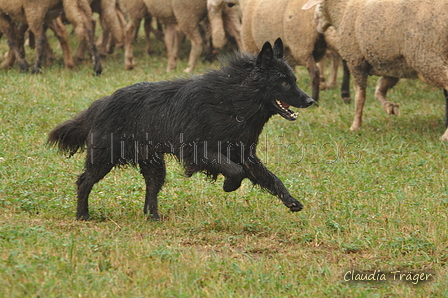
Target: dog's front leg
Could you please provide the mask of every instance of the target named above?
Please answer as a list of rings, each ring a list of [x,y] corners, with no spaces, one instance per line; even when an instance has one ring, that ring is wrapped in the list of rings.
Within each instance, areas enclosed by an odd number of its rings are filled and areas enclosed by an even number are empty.
[[[280,198],[283,203],[294,212],[300,211],[304,207],[301,203],[293,197],[290,194],[280,179],[271,172],[266,168],[258,157],[252,157],[246,160],[243,166],[249,179],[255,184],[257,184],[264,189],[268,190],[271,194],[275,195]]]

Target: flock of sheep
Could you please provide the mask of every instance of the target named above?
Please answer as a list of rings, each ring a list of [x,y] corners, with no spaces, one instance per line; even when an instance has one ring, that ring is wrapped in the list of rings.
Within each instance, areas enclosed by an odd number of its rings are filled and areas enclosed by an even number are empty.
[[[343,101],[350,102],[348,75],[352,74],[355,90],[355,116],[351,129],[356,130],[361,127],[363,110],[366,94],[367,78],[371,75],[380,76],[375,92],[375,97],[389,114],[398,114],[399,106],[386,99],[387,92],[402,78],[418,78],[431,85],[443,88],[445,97],[448,103],[448,36],[446,32],[448,17],[448,1],[418,0],[38,0],[0,0],[0,30],[7,40],[10,49],[1,65],[4,69],[11,67],[16,59],[22,71],[27,71],[29,66],[25,58],[24,41],[27,29],[33,33],[36,56],[31,72],[39,72],[44,57],[54,56],[45,35],[47,27],[56,33],[63,51],[65,67],[72,68],[74,64],[64,22],[70,22],[81,41],[73,59],[81,59],[87,50],[93,61],[95,74],[102,74],[100,54],[104,54],[114,47],[124,47],[125,69],[132,69],[135,64],[132,47],[140,22],[145,19],[145,31],[147,39],[147,51],[150,52],[149,33],[153,32],[160,36],[162,27],[168,58],[167,72],[175,68],[181,41],[186,35],[191,44],[187,72],[193,71],[204,46],[217,49],[223,47],[230,37],[242,51],[257,53],[265,41],[273,42],[279,37],[283,39],[290,64],[306,66],[312,82],[312,97],[319,100],[319,87],[334,85],[336,72],[341,56],[344,66],[342,93]],[[334,67],[329,82],[324,84],[319,62],[324,56],[332,58]],[[94,33],[93,11],[99,13],[102,36],[95,42]],[[152,28],[152,17],[157,19],[158,28]],[[448,128],[442,136],[442,141],[448,141]]]

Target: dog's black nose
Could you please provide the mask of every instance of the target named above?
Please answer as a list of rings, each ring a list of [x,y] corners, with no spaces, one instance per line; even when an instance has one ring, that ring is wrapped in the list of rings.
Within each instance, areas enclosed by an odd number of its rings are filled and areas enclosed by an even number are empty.
[[[314,104],[314,105],[318,106],[318,102],[313,99],[310,97],[309,96],[306,100],[307,107],[308,107]]]

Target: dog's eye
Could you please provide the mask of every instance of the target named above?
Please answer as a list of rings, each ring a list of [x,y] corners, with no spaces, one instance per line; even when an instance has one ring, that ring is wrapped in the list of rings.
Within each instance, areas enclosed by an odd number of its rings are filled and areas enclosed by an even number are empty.
[[[281,84],[282,88],[286,90],[288,90],[290,87],[289,83],[285,81],[284,80]]]

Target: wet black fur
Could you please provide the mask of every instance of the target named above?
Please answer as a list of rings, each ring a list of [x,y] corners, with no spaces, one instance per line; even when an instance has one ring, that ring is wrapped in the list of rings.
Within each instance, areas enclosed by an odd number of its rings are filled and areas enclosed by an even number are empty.
[[[87,220],[89,216],[88,207],[88,197],[93,185],[99,181],[115,166],[129,164],[139,166],[146,183],[146,194],[144,212],[155,219],[159,218],[157,207],[157,195],[165,181],[165,169],[164,154],[172,154],[182,163],[188,176],[200,171],[215,179],[220,174],[225,175],[224,191],[235,191],[246,177],[279,198],[294,212],[302,209],[302,204],[291,196],[281,181],[265,167],[256,155],[256,146],[265,123],[275,114],[279,113],[289,120],[293,120],[289,113],[282,112],[274,101],[277,99],[289,105],[301,108],[310,106],[314,101],[296,85],[294,73],[283,57],[283,47],[281,40],[277,40],[273,48],[267,42],[258,56],[242,54],[232,57],[226,66],[200,76],[170,81],[138,83],[118,90],[110,96],[97,100],[86,110],[55,128],[49,135],[48,142],[70,155],[87,148],[85,170],[77,180],[78,192],[77,218]]]

